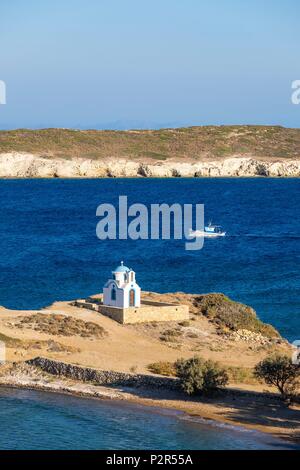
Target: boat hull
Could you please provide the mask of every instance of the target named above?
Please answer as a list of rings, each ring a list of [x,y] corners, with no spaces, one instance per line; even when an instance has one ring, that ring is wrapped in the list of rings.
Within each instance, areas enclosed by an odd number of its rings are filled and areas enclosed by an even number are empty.
[[[195,231],[190,231],[190,236],[193,237],[200,237],[211,238],[224,237],[226,234],[226,232],[218,232],[220,233],[209,232],[197,230]]]

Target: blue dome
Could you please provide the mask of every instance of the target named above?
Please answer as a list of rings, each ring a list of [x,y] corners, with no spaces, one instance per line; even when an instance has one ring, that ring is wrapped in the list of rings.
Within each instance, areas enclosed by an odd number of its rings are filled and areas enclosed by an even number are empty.
[[[121,261],[121,265],[120,265],[112,272],[127,272],[131,270],[126,266],[124,266],[123,261]]]

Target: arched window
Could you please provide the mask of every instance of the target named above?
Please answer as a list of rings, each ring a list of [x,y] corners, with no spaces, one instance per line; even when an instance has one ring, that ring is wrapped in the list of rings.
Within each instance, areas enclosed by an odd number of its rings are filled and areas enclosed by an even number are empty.
[[[115,286],[113,286],[111,292],[111,300],[115,301],[116,299],[116,291]]]
[[[131,282],[135,281],[134,280],[134,274],[135,273],[131,272]]]
[[[135,290],[133,289],[132,288],[129,292],[129,306],[131,307],[135,305]]]

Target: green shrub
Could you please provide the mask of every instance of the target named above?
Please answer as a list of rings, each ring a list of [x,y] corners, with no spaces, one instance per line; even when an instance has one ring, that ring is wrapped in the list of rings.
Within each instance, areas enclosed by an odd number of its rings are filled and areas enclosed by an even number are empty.
[[[274,354],[276,355],[269,356],[257,364],[254,371],[254,376],[263,381],[268,385],[272,385],[277,388],[283,400],[291,400],[299,394],[300,386],[300,366],[292,363],[292,361],[290,357],[284,355]]]
[[[260,333],[264,336],[269,337],[281,337],[273,326],[264,323],[256,316],[256,312],[251,307],[231,300],[223,294],[208,294],[206,295],[195,297],[194,303],[199,309],[202,314],[219,326],[220,329],[228,328],[233,331],[236,331],[240,329],[246,329],[256,333]]]
[[[175,362],[176,375],[180,379],[182,390],[189,395],[201,394],[203,395],[210,396],[214,394],[228,383],[228,376],[225,370],[216,362],[205,360],[195,355],[193,358],[187,360],[181,359]]]

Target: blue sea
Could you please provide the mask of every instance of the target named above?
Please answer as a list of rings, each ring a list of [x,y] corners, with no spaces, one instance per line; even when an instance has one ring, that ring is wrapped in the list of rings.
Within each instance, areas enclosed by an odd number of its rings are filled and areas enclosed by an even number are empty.
[[[36,309],[49,305],[54,301],[78,298],[100,292],[111,271],[122,260],[136,271],[138,282],[144,290],[163,292],[183,291],[190,293],[222,292],[234,299],[253,306],[262,320],[272,323],[289,340],[300,339],[300,179],[168,179],[30,180],[0,180],[0,304],[12,309]],[[210,220],[223,226],[227,233],[227,237],[215,239],[205,239],[204,248],[198,251],[186,251],[184,240],[114,240],[100,241],[96,236],[96,209],[99,204],[112,202],[117,208],[119,195],[128,195],[128,204],[141,203],[148,205],[155,203],[205,204],[205,222]]]
[[[195,419],[190,419],[182,414],[168,412],[120,402],[80,398],[42,392],[17,390],[0,388],[0,419],[1,423],[0,444],[0,449],[114,449],[118,450],[133,449],[179,450],[234,449],[296,449],[298,446],[261,433],[232,427],[213,424],[205,424]]]
[[[183,291],[190,293],[222,292],[234,299],[253,306],[262,320],[272,323],[289,340],[300,339],[300,179],[174,179],[22,180],[0,180],[0,304],[11,309],[38,309],[57,301],[84,297],[100,292],[112,269],[122,260],[136,271],[138,282],[144,290],[163,292]],[[290,445],[261,434],[223,427],[217,427],[142,408],[121,404],[27,391],[0,389],[0,422],[5,432],[0,432],[0,449],[58,449],[116,449],[239,449],[282,448]],[[96,207],[103,203],[111,203],[117,207],[119,195],[128,195],[128,205],[135,203],[152,204],[156,203],[205,204],[205,222],[210,220],[223,226],[227,233],[225,238],[205,239],[204,247],[198,251],[186,251],[184,240],[116,240],[100,241],[96,235]]]

